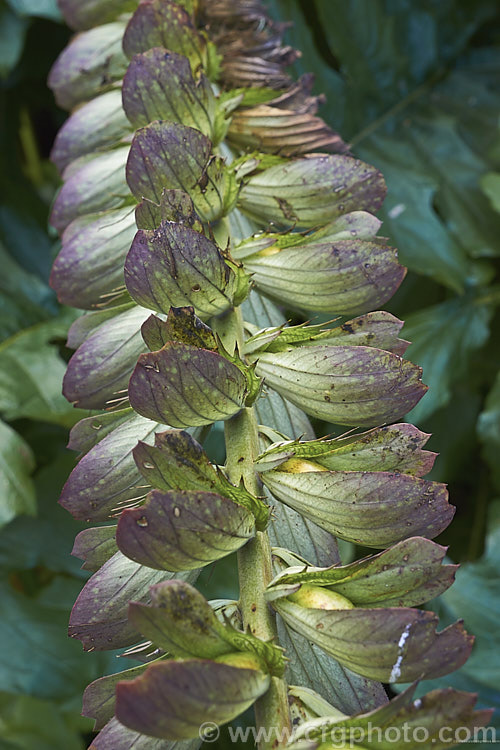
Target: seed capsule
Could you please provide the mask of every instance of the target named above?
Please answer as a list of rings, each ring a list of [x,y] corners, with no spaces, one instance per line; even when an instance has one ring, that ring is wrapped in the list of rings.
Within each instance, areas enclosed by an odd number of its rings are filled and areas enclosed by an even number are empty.
[[[296,592],[288,596],[289,600],[305,608],[331,610],[353,609],[354,605],[351,601],[342,595],[319,586],[305,584]]]

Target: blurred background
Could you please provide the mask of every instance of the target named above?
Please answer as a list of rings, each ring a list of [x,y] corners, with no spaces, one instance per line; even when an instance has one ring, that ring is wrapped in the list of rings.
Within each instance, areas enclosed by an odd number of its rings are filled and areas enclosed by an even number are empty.
[[[294,72],[316,74],[315,90],[328,96],[320,114],[349,143],[356,155],[382,169],[388,184],[382,231],[399,249],[401,262],[410,269],[403,286],[386,308],[407,322],[402,335],[413,343],[406,356],[423,366],[430,392],[408,418],[433,435],[428,446],[441,454],[430,478],[448,482],[457,513],[452,526],[437,540],[449,546],[449,558],[463,564],[452,589],[431,605],[446,624],[460,616],[477,638],[471,659],[460,671],[423,687],[450,686],[479,693],[481,705],[500,707],[500,375],[500,276],[500,16],[496,0],[269,0],[269,10],[276,19],[288,23],[285,40],[303,52]],[[88,681],[127,666],[113,654],[84,654],[79,643],[65,637],[69,612],[86,576],[70,553],[79,524],[57,505],[58,494],[76,458],[65,449],[68,428],[87,413],[74,411],[61,395],[61,382],[69,352],[65,347],[65,330],[78,313],[61,307],[47,284],[51,264],[58,250],[57,236],[48,226],[48,211],[60,181],[48,158],[54,136],[67,115],[56,107],[45,82],[50,67],[70,37],[53,0],[0,0],[0,417],[0,750],[84,750],[91,737],[91,722],[80,717],[81,694]],[[203,591],[209,597],[236,595],[232,560],[204,572]],[[211,748],[226,746],[224,737]],[[346,546],[345,555],[357,554]]]

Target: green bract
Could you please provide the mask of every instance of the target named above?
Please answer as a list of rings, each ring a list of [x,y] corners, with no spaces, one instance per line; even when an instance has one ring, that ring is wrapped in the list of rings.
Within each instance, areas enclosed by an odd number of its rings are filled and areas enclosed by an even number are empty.
[[[422,478],[432,467],[435,455],[423,449],[428,436],[401,420],[425,394],[420,369],[402,357],[408,343],[399,337],[402,321],[377,308],[393,295],[405,275],[395,250],[377,236],[386,184],[377,169],[351,156],[341,138],[316,116],[320,98],[311,95],[309,78],[293,83],[285,69],[297,54],[280,44],[281,29],[267,18],[258,0],[61,0],[67,24],[81,31],[55,63],[49,82],[60,105],[74,110],[58,137],[52,155],[65,180],[53,207],[52,224],[62,233],[62,248],[53,268],[52,283],[61,301],[88,311],[71,326],[68,343],[76,350],[65,373],[64,394],[76,406],[97,411],[74,427],[69,446],[83,454],[63,490],[61,502],[75,517],[102,524],[79,533],[73,550],[92,574],[74,605],[69,630],[89,650],[128,648],[125,655],[141,664],[91,683],[84,696],[84,714],[96,718],[95,749],[195,750],[202,741],[204,724],[229,722],[255,703],[262,748],[329,748],[320,738],[323,726],[351,727],[370,720],[383,727],[391,716],[398,726],[407,711],[415,721],[434,728],[442,718],[463,726],[485,723],[486,713],[472,713],[472,700],[444,690],[410,704],[411,690],[388,703],[381,682],[406,682],[444,675],[463,664],[473,644],[458,623],[436,634],[437,617],[416,608],[451,586],[455,567],[442,565],[445,549],[432,542],[454,515],[444,486]],[[238,551],[240,601],[210,604],[193,586],[201,568]],[[224,422],[226,461],[216,466],[202,446],[215,422]],[[342,566],[336,537],[383,551]],[[316,440],[307,415],[352,428],[348,435]],[[297,310],[305,321],[314,312],[345,316],[327,323],[288,323],[277,305]]]

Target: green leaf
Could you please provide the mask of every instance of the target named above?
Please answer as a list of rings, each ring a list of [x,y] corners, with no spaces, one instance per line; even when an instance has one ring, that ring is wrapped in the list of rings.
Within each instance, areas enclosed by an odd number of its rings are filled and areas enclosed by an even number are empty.
[[[481,186],[484,192],[489,199],[492,206],[495,211],[500,212],[500,174],[491,172],[484,175],[483,176],[480,181]]]
[[[500,640],[497,625],[500,619],[500,603],[498,597],[498,569],[500,565],[500,502],[496,501],[491,507],[490,523],[485,552],[482,558],[476,562],[463,564],[458,571],[455,585],[443,595],[442,602],[452,618],[457,612],[477,638],[476,644],[470,662],[462,669],[462,673],[466,674],[482,684],[493,689],[498,687],[497,675],[500,669]]]
[[[82,658],[81,646],[67,638],[67,624],[69,600],[48,604],[15,591],[4,579],[0,584],[4,612],[0,628],[0,658],[2,665],[0,680],[0,690],[36,696],[40,698],[63,700],[80,694],[88,681],[98,676],[107,663],[101,658]],[[69,583],[71,589],[68,600],[75,596],[80,586],[79,580],[71,579]]]
[[[62,20],[60,11],[56,0],[7,0],[8,5],[17,13],[21,16],[32,16],[46,18],[56,21],[60,21]]]
[[[458,570],[455,584],[437,600],[432,605],[443,623],[453,622],[457,615],[464,618],[466,626],[477,637],[471,656],[461,669],[447,676],[419,686],[417,694],[422,695],[424,689],[433,688],[453,688],[478,694],[480,706],[486,708],[494,707],[496,710],[485,738],[493,738],[491,732],[500,731],[500,694],[497,676],[500,669],[500,642],[497,625],[500,615],[500,608],[498,602],[498,574],[500,542],[500,503],[496,500],[491,507],[486,547],[483,557],[472,563],[464,563]],[[479,750],[485,746],[480,740],[470,743],[471,750]]]
[[[312,69],[317,77],[318,89],[330,94],[322,116],[353,143],[353,152],[382,170],[387,181],[388,197],[382,215],[385,230],[399,249],[401,263],[459,292],[484,271],[470,259],[497,254],[498,218],[480,188],[479,181],[498,151],[498,89],[488,71],[498,67],[498,50],[493,47],[475,50],[457,61],[472,35],[495,14],[495,3],[484,0],[480,3],[432,2],[416,9],[405,3],[395,4],[386,0],[362,1],[346,5],[338,0],[313,2],[305,18],[298,2],[274,1],[277,14],[296,21],[288,40],[303,52],[298,68],[301,73]]]
[[[42,428],[43,439],[46,446],[50,438],[50,449],[57,455],[47,465],[37,471],[34,477],[37,499],[37,518],[20,516],[0,530],[0,568],[5,572],[12,572],[18,570],[32,570],[37,567],[67,573],[80,578],[79,562],[70,555],[75,534],[83,527],[54,501],[74,463],[74,457],[64,449],[65,435],[62,430],[55,434],[44,424]],[[47,543],[51,539],[57,539],[57,544]]]
[[[71,713],[61,708],[53,702],[39,699],[25,695],[16,695],[3,691],[0,695],[0,711],[2,718],[0,723],[2,740],[2,750],[53,750],[58,747],[67,750],[84,750],[84,743],[79,729],[87,728],[87,722],[80,719],[77,711]]]
[[[486,399],[483,410],[479,416],[477,427],[479,436],[483,444],[483,449],[485,457],[490,466],[497,488],[500,489],[500,465],[498,459],[500,447],[500,374],[498,374],[494,385]]]
[[[35,465],[34,457],[30,448],[18,434],[4,422],[0,421],[0,527],[12,520],[16,516],[22,514],[35,515],[36,509],[36,503],[34,486],[30,477]]]
[[[0,304],[0,337],[3,341],[23,329],[43,321],[57,313],[57,304],[53,294],[46,284],[34,273],[29,273],[16,263],[0,242],[0,261],[2,265],[3,273],[0,282],[1,299]]]
[[[225,626],[219,622],[208,602],[195,588],[178,580],[172,580],[151,587],[151,604],[131,603],[128,617],[140,633],[174,658],[185,658],[194,657],[212,659],[235,650],[222,636]]]
[[[22,54],[27,28],[27,23],[25,19],[21,18],[7,7],[3,5],[0,8],[0,78],[5,78],[9,73],[17,64]]]
[[[412,410],[409,419],[418,423],[449,402],[451,396],[453,385],[465,377],[475,351],[485,343],[489,336],[489,324],[494,310],[483,304],[473,295],[453,298],[439,305],[424,309],[407,316],[403,334],[412,342],[407,352],[408,358],[423,367],[423,377],[430,387],[425,399]]]
[[[272,246],[253,256],[247,257],[244,262],[245,267],[251,274],[256,287],[269,296],[295,308],[318,312],[351,315],[379,308],[395,293],[405,274],[405,269],[398,264],[396,251],[381,242],[348,239],[280,249]]]
[[[29,418],[68,426],[72,425],[82,414],[72,408],[62,396],[62,382],[65,371],[65,365],[53,340],[65,340],[68,326],[74,314],[69,312],[63,312],[58,318],[35,325],[22,331],[3,342],[0,346],[0,410],[6,420]]]

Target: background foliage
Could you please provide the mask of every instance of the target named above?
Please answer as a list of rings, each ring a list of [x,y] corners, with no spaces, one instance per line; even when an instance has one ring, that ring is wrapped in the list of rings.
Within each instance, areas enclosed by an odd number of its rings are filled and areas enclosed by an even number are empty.
[[[272,0],[268,5],[277,19],[295,23],[285,32],[288,42],[303,51],[295,72],[314,71],[317,91],[329,95],[321,115],[351,143],[355,154],[381,168],[390,188],[383,215],[385,232],[410,270],[401,290],[386,308],[407,321],[403,332],[412,343],[407,356],[422,365],[431,391],[409,417],[422,429],[434,433],[430,447],[442,453],[431,478],[449,482],[458,517],[440,541],[450,545],[450,558],[464,562],[454,587],[434,604],[444,621],[462,617],[478,638],[471,659],[460,671],[437,682],[480,693],[481,704],[500,707],[500,694],[494,681],[500,670],[499,614],[500,480],[499,272],[500,237],[500,21],[494,0],[424,0],[417,4],[402,0]],[[57,249],[56,239],[47,226],[48,210],[59,180],[47,157],[56,131],[64,119],[44,85],[49,67],[69,38],[53,0],[0,0],[0,72],[2,120],[0,126],[0,256],[3,272],[0,277],[0,586],[4,612],[0,626],[0,750],[83,749],[91,725],[79,717],[81,692],[91,679],[121,666],[114,655],[83,654],[80,644],[66,638],[67,615],[85,576],[69,553],[79,524],[55,503],[75,458],[65,450],[67,428],[82,416],[67,404],[59,391],[68,353],[64,346],[65,332],[75,313],[60,307],[48,285],[49,270]],[[230,561],[210,570],[204,581],[207,596],[234,595],[227,587],[234,574]]]

